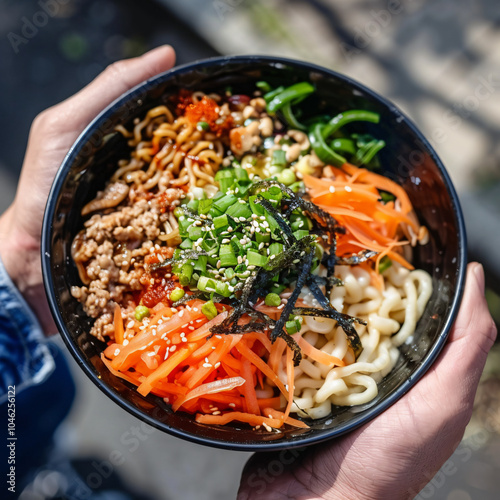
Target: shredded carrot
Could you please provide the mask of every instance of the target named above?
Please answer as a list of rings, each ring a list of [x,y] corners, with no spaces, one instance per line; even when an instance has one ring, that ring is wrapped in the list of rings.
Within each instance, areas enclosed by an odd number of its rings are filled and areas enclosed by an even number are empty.
[[[123,344],[124,336],[124,328],[123,321],[121,313],[121,307],[116,303],[114,311],[114,321],[115,333],[114,331],[115,338],[115,342],[119,344]]]
[[[221,415],[196,414],[196,421],[199,423],[213,425],[224,425],[235,420],[241,422],[247,423],[253,426],[260,426],[265,424],[273,428],[278,428],[282,427],[283,423],[280,419],[269,418],[255,415],[250,413],[242,412],[228,412]]]
[[[292,426],[300,428],[308,429],[310,427],[304,422],[293,418],[289,416],[285,416],[285,414],[275,409],[270,407],[263,408],[263,414],[269,418],[278,419],[282,420],[285,423]]]
[[[299,334],[292,335],[297,342],[303,353],[312,359],[322,364],[327,365],[333,364],[337,366],[345,366],[345,362],[338,358],[316,348],[309,343]]]
[[[379,255],[375,268],[376,273],[381,258],[385,255],[409,269],[414,268],[400,253],[399,247],[409,242],[401,240],[402,234],[409,234],[409,227],[414,234],[418,234],[419,228],[410,199],[404,189],[395,182],[385,177],[347,163],[341,168],[327,167],[336,178],[317,178],[304,174],[304,181],[312,202],[336,218],[339,224],[346,228],[345,234],[338,234],[337,248],[340,255],[357,252],[361,249],[373,250]],[[396,204],[392,201],[385,203],[381,200],[381,191],[391,193],[396,199]],[[380,281],[375,281],[380,288]]]

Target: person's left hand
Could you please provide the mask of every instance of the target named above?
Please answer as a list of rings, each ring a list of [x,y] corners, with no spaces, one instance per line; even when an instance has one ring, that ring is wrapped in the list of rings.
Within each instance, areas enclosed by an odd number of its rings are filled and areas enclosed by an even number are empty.
[[[55,175],[64,157],[78,136],[93,118],[104,108],[123,93],[141,82],[172,67],[175,61],[175,51],[169,46],[162,46],[151,51],[140,57],[117,62],[111,65],[88,86],[71,98],[41,113],[33,122],[18,189],[13,203],[0,219],[0,255],[7,271],[34,311],[46,333],[55,333],[55,329],[46,300],[42,280],[40,254],[40,238],[43,215],[48,194]]]

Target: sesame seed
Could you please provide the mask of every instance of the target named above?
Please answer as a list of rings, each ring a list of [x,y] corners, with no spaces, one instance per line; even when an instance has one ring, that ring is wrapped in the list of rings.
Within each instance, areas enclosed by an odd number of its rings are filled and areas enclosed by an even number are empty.
[[[270,257],[270,261],[271,260],[275,259],[276,256],[275,255],[271,255]]]
[[[233,408],[236,406],[235,403],[230,403],[227,405]]]
[[[146,356],[151,357],[155,355],[155,352],[153,351],[151,351],[146,354],[148,355]]]
[[[123,346],[125,346],[129,344],[129,340],[128,339],[124,339],[123,344]]]
[[[120,354],[120,349],[118,348],[116,348],[114,352],[114,355],[117,356]]]
[[[127,324],[127,328],[133,328],[134,324],[134,321],[132,320]]]
[[[329,188],[329,192],[331,193],[335,193],[335,188],[334,186],[330,186]]]
[[[194,313],[195,312],[198,312],[198,308],[194,307],[196,308],[193,308]]]
[[[348,192],[352,192],[352,188],[349,186],[345,186],[345,190]]]
[[[222,413],[219,411],[216,411],[212,412],[212,415],[219,415]]]
[[[220,361],[218,362],[214,365],[214,369],[215,367],[216,369],[220,367],[221,364]]]
[[[195,327],[191,326],[189,326],[188,329],[192,331],[196,330],[195,329]]]
[[[187,338],[183,337],[181,339],[182,342],[188,342]]]
[[[181,310],[179,313],[179,317],[183,317],[184,313],[184,310]]]
[[[216,348],[216,346],[212,346],[212,350],[215,350]]]
[[[215,335],[216,338],[220,339],[223,338],[219,335]]]
[[[176,345],[175,345],[170,348],[170,352],[174,352],[176,349]]]
[[[283,309],[285,305],[286,304],[282,304],[278,306],[277,305],[277,309]]]
[[[212,368],[212,365],[209,363],[204,363],[202,366],[205,368]]]
[[[269,424],[263,423],[264,428],[269,432],[272,432],[272,428],[268,425]]]

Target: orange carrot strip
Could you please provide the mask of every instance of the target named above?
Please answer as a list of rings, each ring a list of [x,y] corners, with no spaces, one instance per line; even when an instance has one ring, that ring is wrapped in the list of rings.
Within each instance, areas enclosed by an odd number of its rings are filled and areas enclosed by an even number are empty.
[[[165,361],[150,375],[146,379],[138,388],[138,392],[145,397],[151,390],[153,386],[158,380],[167,378],[168,376],[177,365],[185,359],[197,348],[198,344],[191,344],[178,350]]]
[[[312,359],[322,364],[327,365],[333,364],[337,366],[345,366],[345,362],[338,358],[329,354],[318,349],[313,346],[308,342],[298,333],[293,335],[293,337],[297,342],[303,353]]]
[[[291,349],[287,349],[286,354],[287,381],[288,387],[288,400],[286,408],[284,414],[284,420],[286,420],[289,416],[293,402],[294,384],[294,371],[293,354]]]
[[[186,336],[189,342],[196,341],[206,338],[206,336],[210,335],[210,328],[219,324],[227,317],[228,313],[227,311],[224,311],[211,320],[192,332]]]
[[[242,387],[245,399],[245,404],[247,412],[257,415],[260,415],[260,408],[258,404],[255,388],[254,378],[251,369],[250,361],[247,358],[242,361],[242,369],[241,376],[245,379],[245,383]]]
[[[124,330],[123,319],[121,314],[121,310],[120,306],[116,303],[114,311],[114,324],[115,330],[114,334],[115,338],[115,342],[119,344],[123,344],[124,336]]]
[[[243,335],[231,335],[223,337],[223,342],[219,345],[217,349],[212,351],[212,352],[208,357],[208,361],[207,366],[199,368],[195,373],[192,378],[189,379],[186,385],[190,389],[192,389],[205,380],[212,371],[216,370],[215,365],[223,359],[235,345],[237,345]]]
[[[402,211],[407,214],[412,210],[412,206],[406,191],[399,185],[386,177],[376,174],[365,169],[361,169],[362,173],[359,177],[360,182],[361,181],[369,182],[379,189],[392,193],[400,200]],[[346,172],[352,175],[359,169],[353,165],[346,163],[342,167]]]
[[[283,384],[279,379],[276,373],[272,371],[270,367],[250,349],[244,343],[240,343],[235,347],[238,351],[266,375],[279,389],[287,398],[288,396],[288,392]]]
[[[310,427],[306,423],[297,419],[290,417],[285,417],[285,414],[270,407],[266,407],[262,413],[270,418],[283,420],[287,424],[295,427],[307,429]]]
[[[270,407],[276,409],[282,408],[281,407],[281,397],[277,396],[279,397],[269,398],[259,398],[258,401],[259,406],[261,409]]]
[[[247,423],[253,426],[261,425],[265,424],[274,428],[279,428],[283,425],[280,419],[273,419],[242,412],[228,412],[221,415],[209,415],[197,414],[195,418],[198,423],[210,425],[224,425],[235,420],[240,422]]]

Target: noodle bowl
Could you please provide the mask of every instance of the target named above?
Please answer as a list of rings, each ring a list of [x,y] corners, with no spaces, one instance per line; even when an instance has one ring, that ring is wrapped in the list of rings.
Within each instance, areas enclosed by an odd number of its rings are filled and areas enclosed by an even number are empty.
[[[283,61],[283,68],[274,68],[274,62],[254,61],[248,68],[234,66],[241,63],[225,59],[223,62],[202,63],[198,65],[202,73],[193,78],[190,68],[182,68],[173,72],[172,75],[160,76],[122,99],[100,117],[89,129],[90,132],[81,137],[68,157],[56,181],[44,224],[44,277],[47,279],[47,293],[57,322],[72,352],[90,376],[107,394],[125,406],[129,411],[166,431],[198,442],[233,448],[255,450],[261,447],[260,443],[268,449],[307,444],[344,432],[378,414],[413,385],[434,358],[442,345],[455,310],[463,281],[463,259],[456,241],[463,234],[458,220],[453,219],[458,212],[454,193],[442,166],[434,156],[425,161],[424,171],[418,165],[410,173],[422,182],[418,188],[411,183],[404,184],[416,209],[420,221],[430,229],[427,238],[430,244],[420,247],[426,240],[420,233],[423,226],[412,228],[398,236],[401,243],[404,239],[418,245],[412,250],[415,257],[412,261],[417,267],[422,267],[431,274],[434,293],[417,325],[398,350],[405,355],[399,359],[396,369],[385,376],[382,384],[377,383],[390,368],[380,369],[373,378],[367,370],[348,375],[342,381],[331,381],[339,375],[329,375],[330,372],[341,372],[352,364],[377,362],[368,369],[378,368],[384,359],[383,341],[377,347],[374,329],[381,332],[380,339],[394,339],[394,334],[385,333],[405,323],[406,292],[411,293],[396,276],[415,272],[405,268],[399,261],[402,258],[408,262],[412,256],[407,252],[408,244],[398,251],[398,246],[390,246],[392,266],[384,270],[385,261],[380,245],[376,250],[377,255],[355,266],[341,260],[350,256],[362,254],[368,243],[356,238],[346,239],[338,235],[338,256],[342,258],[335,266],[335,277],[346,280],[349,285],[353,277],[361,280],[361,286],[368,293],[360,298],[361,303],[347,302],[354,299],[356,291],[349,292],[347,301],[342,291],[344,285],[333,285],[331,291],[325,288],[325,282],[319,285],[333,306],[348,315],[349,306],[367,304],[360,310],[352,309],[350,313],[362,321],[353,322],[363,350],[351,352],[350,340],[345,332],[330,318],[303,316],[298,333],[288,333],[300,346],[303,362],[293,370],[296,374],[293,410],[308,411],[302,414],[309,429],[296,429],[288,421],[284,425],[273,427],[280,419],[288,401],[287,387],[278,391],[268,376],[254,388],[259,401],[267,398],[275,417],[269,431],[262,424],[258,431],[233,419],[233,424],[219,432],[212,424],[217,422],[206,422],[207,426],[196,423],[194,418],[184,412],[195,413],[198,421],[199,410],[187,408],[193,400],[178,408],[176,398],[170,395],[170,404],[176,412],[172,413],[155,395],[168,398],[165,394],[160,394],[159,385],[151,391],[147,398],[139,396],[135,387],[138,387],[137,377],[129,375],[135,373],[125,370],[108,372],[99,359],[99,354],[106,346],[88,334],[92,328],[95,337],[97,328],[102,328],[102,337],[110,347],[105,349],[105,358],[108,362],[113,360],[115,350],[114,304],[120,304],[124,333],[131,344],[133,339],[127,331],[134,315],[134,308],[140,302],[141,296],[148,292],[150,287],[140,282],[142,274],[147,274],[150,265],[146,262],[152,254],[166,261],[169,260],[167,248],[170,248],[173,253],[185,239],[182,221],[169,209],[162,212],[162,209],[172,204],[181,208],[192,198],[196,201],[200,193],[196,190],[210,185],[209,181],[201,187],[201,182],[192,192],[189,187],[183,189],[186,198],[176,197],[173,191],[177,189],[170,179],[156,168],[156,172],[147,171],[159,151],[142,151],[135,156],[136,148],[141,141],[145,149],[151,148],[151,135],[161,122],[169,123],[165,114],[159,113],[157,122],[147,131],[141,131],[141,139],[126,153],[122,145],[133,139],[133,129],[145,119],[147,112],[159,106],[167,106],[176,121],[179,117],[169,97],[159,99],[159,91],[166,92],[166,96],[176,94],[171,91],[189,73],[189,84],[192,89],[193,81],[202,81],[201,75],[217,75],[212,82],[221,81],[220,85],[214,84],[210,88],[224,89],[227,84],[235,81],[233,73],[255,81],[255,71],[262,71],[264,78],[269,78],[272,83],[309,78],[307,71],[313,71],[307,64]],[[390,142],[390,149],[383,150],[380,159],[382,173],[394,171],[394,161],[391,158],[408,155],[407,147],[416,147],[408,143],[413,133],[422,142],[424,154],[431,150],[425,141],[405,120],[398,122],[383,100],[355,84],[347,82],[339,76],[315,67],[314,80],[323,107],[322,110],[317,101],[308,107],[306,100],[303,108],[334,113],[342,107],[342,95],[346,96],[344,88],[350,93],[352,88],[359,90],[349,103],[362,109],[366,106],[381,113],[381,124],[376,127],[354,124],[345,131],[345,139],[355,132],[370,133],[375,137]],[[114,266],[110,273],[108,283],[114,281],[114,286],[97,287],[90,291],[90,283],[83,280],[80,282],[72,270],[65,275],[59,272],[64,269],[64,262],[61,265],[60,256],[64,260],[67,254],[61,244],[74,237],[74,227],[81,227],[86,232],[90,231],[91,219],[100,226],[103,240],[96,241],[97,247],[103,246],[90,259],[96,258],[95,266],[88,269],[89,259],[82,259],[79,267],[99,278],[97,255],[105,253],[106,260],[111,259]],[[330,399],[347,394],[341,390],[343,382],[349,389],[349,397],[366,392],[366,386],[373,386],[364,376],[373,380],[379,393],[373,402],[362,403],[361,406],[340,406],[343,403],[340,400],[329,407],[333,410],[333,421],[330,417],[314,420],[311,417],[325,415],[313,410]],[[109,316],[99,325],[101,310],[90,321],[81,316],[75,301],[65,295],[71,286],[81,289],[87,286],[90,297],[99,298],[111,305],[105,313]],[[104,144],[101,152],[94,159],[88,157],[89,148],[87,146],[91,131],[103,125],[106,120],[119,125],[121,140],[119,141],[113,137]],[[88,213],[81,223],[75,212],[68,212],[68,207],[82,208],[94,190],[92,182],[99,182],[103,186],[104,174],[109,181],[102,193],[96,197],[105,200],[100,209]],[[218,171],[206,172],[210,177],[227,168],[232,168],[230,155],[241,161],[242,166],[254,152],[230,152],[230,145],[226,134],[217,135],[211,140],[219,140],[223,147],[223,156]],[[307,286],[303,287],[295,309],[322,309]],[[113,182],[128,188],[126,198],[112,206],[109,199],[114,197],[105,193]],[[254,352],[258,352],[264,362],[269,362],[269,353],[262,349],[273,349],[273,352],[285,341],[279,336],[272,343],[253,346]],[[148,179],[127,182],[123,171],[111,181],[121,167],[148,172]],[[283,356],[275,367],[282,384],[289,381],[287,368],[289,365]],[[347,212],[362,213],[356,208],[337,205],[337,213],[331,215],[342,225]],[[124,129],[119,124],[124,123],[120,110],[137,108],[136,101],[141,110],[133,111],[133,115],[140,117],[133,123],[128,121]],[[326,179],[326,190],[333,178],[326,162],[322,172],[318,169],[312,175],[315,179]],[[285,281],[286,288],[280,292],[282,304],[290,297],[293,299],[293,283]],[[424,301],[424,280],[413,280],[419,303]],[[258,169],[263,175],[273,175],[262,170],[270,165],[252,165],[247,162],[244,167],[248,172],[257,174]],[[345,367],[335,363],[327,370],[324,362],[346,352],[342,360]],[[345,171],[346,178],[342,179],[333,164],[334,183],[343,182],[354,173]],[[244,345],[250,345],[257,334],[241,335],[242,352]],[[387,302],[384,308],[372,311],[371,308],[376,307],[377,297],[373,289]],[[430,209],[434,206],[446,225],[437,225]],[[125,235],[133,235],[129,225],[141,234],[132,245]],[[385,290],[381,286],[381,280],[374,277],[375,264],[380,265]],[[359,229],[359,222],[345,226],[349,234]],[[228,387],[227,396],[235,395],[243,386]],[[306,409],[302,397],[315,399],[310,407],[312,413]],[[120,219],[124,225],[105,227],[113,218]],[[314,266],[313,274],[318,277],[324,277],[325,270]],[[279,311],[262,313],[276,321],[280,314]],[[295,72],[292,79],[283,78],[285,72],[293,68]],[[127,275],[135,271],[137,280],[127,283]],[[216,417],[213,402],[211,409],[207,406],[208,417]],[[164,195],[164,203],[157,203],[157,195],[160,189]],[[231,411],[226,405],[219,408],[223,417]],[[151,324],[156,313],[155,306],[149,307]],[[294,167],[297,160],[287,160],[286,170]],[[366,286],[362,278],[363,272],[369,275],[370,284]],[[248,88],[239,84],[233,87],[249,94]],[[222,97],[218,104],[222,107],[226,104],[224,92],[218,94]],[[317,199],[318,193],[313,190],[308,193],[309,199]],[[146,181],[154,178],[149,186],[149,192],[142,188]],[[386,350],[394,354],[394,344],[386,344]],[[151,415],[150,404],[154,402],[159,406]],[[296,116],[298,121],[306,121],[310,115]],[[130,327],[135,333],[150,331],[150,327],[141,330]],[[133,159],[135,157],[144,164],[138,169]],[[395,209],[400,210],[405,205],[396,200]],[[318,394],[305,393],[307,389],[315,388]],[[168,306],[169,292],[161,301]],[[236,117],[233,128],[243,125]],[[230,315],[233,307],[230,303],[225,306]],[[418,192],[426,189],[425,201]],[[329,322],[334,327],[323,334]],[[174,81],[174,87],[167,87],[164,83]],[[435,191],[428,191],[426,186],[432,184]],[[390,298],[399,304],[390,307]],[[187,296],[194,288],[184,288]],[[205,130],[197,130],[202,136],[209,132]],[[255,302],[256,309],[265,296]],[[295,130],[288,126],[280,132]],[[314,226],[312,233],[318,235],[318,228]],[[284,346],[282,355],[291,351]],[[291,145],[299,143],[291,136]],[[389,291],[393,287],[400,297]],[[356,180],[353,184],[356,189],[360,186]],[[158,253],[157,244],[165,255]],[[204,83],[197,88],[209,88]],[[179,170],[186,168],[182,161]],[[114,161],[114,171],[109,170]],[[308,346],[318,349],[312,352]],[[303,434],[295,441],[293,437]],[[329,86],[325,94],[325,83]],[[207,195],[207,199],[218,195]],[[207,300],[210,296],[196,300]],[[292,110],[298,112],[294,104]],[[264,145],[256,145],[257,150]],[[128,381],[120,381],[118,376]],[[324,248],[328,254],[328,245]],[[160,272],[168,274],[166,269]],[[102,272],[101,278],[107,278]],[[308,182],[307,176],[302,181]],[[176,306],[179,311],[183,306]],[[365,326],[363,320],[370,324]],[[109,128],[103,133],[108,134]],[[111,249],[106,240],[111,243]],[[240,359],[241,354],[235,354]],[[231,377],[227,378],[228,385]],[[80,300],[85,305],[85,300]]]

